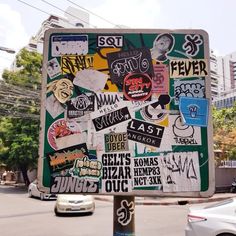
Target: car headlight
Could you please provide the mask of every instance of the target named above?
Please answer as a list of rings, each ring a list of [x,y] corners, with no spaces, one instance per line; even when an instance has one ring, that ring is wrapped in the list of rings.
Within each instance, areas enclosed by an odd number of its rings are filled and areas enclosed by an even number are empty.
[[[82,201],[85,203],[91,203],[93,201],[92,198],[86,198]]]

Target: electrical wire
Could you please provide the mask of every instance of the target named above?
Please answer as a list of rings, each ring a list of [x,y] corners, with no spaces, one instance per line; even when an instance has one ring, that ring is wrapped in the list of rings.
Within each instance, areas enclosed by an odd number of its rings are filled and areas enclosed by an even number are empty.
[[[65,13],[83,22],[95,28],[96,28],[98,27],[94,25],[89,23],[90,22],[85,21],[82,19],[70,13],[66,12],[62,9],[58,7],[53,4],[52,4],[45,0],[40,0],[43,2],[61,11],[64,13]]]
[[[122,28],[120,26],[112,22],[97,14],[81,6],[76,3],[72,2],[74,1],[68,0],[67,1],[76,6],[82,9],[95,16],[114,26],[120,28]]]
[[[22,3],[26,5],[39,11],[50,16],[53,15],[39,8],[25,2],[21,0],[17,0],[17,1]],[[69,24],[74,27],[76,26],[72,24],[66,20],[60,17],[60,21],[61,20]]]

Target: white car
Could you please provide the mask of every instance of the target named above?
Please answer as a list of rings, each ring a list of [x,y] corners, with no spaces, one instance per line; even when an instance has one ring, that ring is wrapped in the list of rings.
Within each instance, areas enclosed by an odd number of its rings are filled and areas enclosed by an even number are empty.
[[[54,210],[55,214],[58,215],[62,213],[89,213],[93,214],[93,213],[95,209],[95,203],[94,198],[90,195],[69,194],[68,194],[59,194],[57,198],[57,199]]]
[[[185,235],[188,236],[236,236],[236,198],[231,198],[226,200],[222,201],[203,207],[194,208],[190,208],[190,211],[188,215],[188,221],[187,225],[185,229]]]
[[[46,200],[53,199],[51,200],[55,199],[54,200],[58,197],[54,194],[50,194],[44,193],[39,190],[37,186],[38,183],[37,180],[34,180],[28,187],[28,196],[31,197],[36,197],[42,199],[40,200],[44,200],[48,199]]]

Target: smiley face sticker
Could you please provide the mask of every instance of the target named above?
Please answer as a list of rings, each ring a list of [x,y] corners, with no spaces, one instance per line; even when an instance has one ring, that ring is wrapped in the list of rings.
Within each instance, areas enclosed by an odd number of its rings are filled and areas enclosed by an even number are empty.
[[[53,92],[54,95],[59,102],[63,104],[70,99],[73,94],[73,88],[74,88],[73,84],[70,80],[66,78],[61,78],[63,79],[55,80],[47,85],[47,92]]]

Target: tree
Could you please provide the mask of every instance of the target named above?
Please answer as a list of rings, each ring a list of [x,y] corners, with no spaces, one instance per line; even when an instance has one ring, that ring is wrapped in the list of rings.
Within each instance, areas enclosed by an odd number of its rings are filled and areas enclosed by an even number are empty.
[[[213,108],[213,134],[214,144],[216,149],[220,149],[222,151],[224,160],[225,159],[236,159],[236,102],[233,107],[229,108],[225,108],[220,110]]]
[[[41,80],[42,54],[25,50],[27,49],[22,49],[16,58],[16,64],[18,69],[15,71],[4,70],[3,77],[4,82],[0,84],[0,104],[1,114],[6,115],[0,119],[0,160],[4,162],[7,166],[13,170],[21,170],[26,185],[29,185],[29,179],[27,175],[27,170],[36,167],[38,155],[39,125],[39,91],[36,89],[40,88]]]

